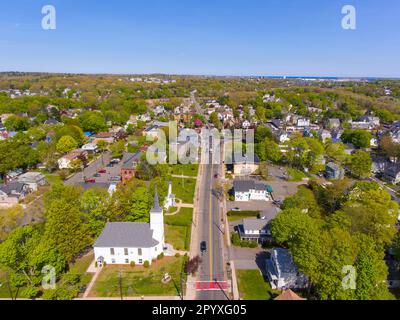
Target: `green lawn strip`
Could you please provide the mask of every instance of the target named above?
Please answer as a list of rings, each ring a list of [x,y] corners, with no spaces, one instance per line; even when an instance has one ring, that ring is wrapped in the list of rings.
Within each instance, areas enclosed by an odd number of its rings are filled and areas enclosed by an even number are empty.
[[[192,222],[193,208],[182,208],[178,214],[171,216],[165,216],[165,222],[166,242],[172,244],[176,250],[188,250],[190,245],[191,226]]]
[[[236,270],[238,281],[238,285],[240,297],[245,300],[271,300],[271,286],[267,283],[259,270]]]
[[[228,217],[228,221],[231,222],[241,220],[245,218],[257,218],[260,213],[260,211],[228,211],[227,215]]]
[[[139,296],[143,295],[152,296],[173,296],[178,295],[182,266],[184,257],[166,257],[161,260],[154,262],[148,269],[141,266],[132,267],[128,266],[108,266],[102,270],[95,284],[94,291],[97,297],[120,297],[120,286],[119,275],[121,270],[121,285],[123,296]],[[166,272],[175,280],[163,285],[161,281]],[[175,283],[179,287],[175,288]]]
[[[197,164],[177,164],[171,166],[171,174],[173,175],[177,175],[192,176],[194,177],[197,176],[199,165]]]
[[[172,177],[171,179],[172,183],[172,192],[175,194],[176,198],[180,199],[185,203],[189,204],[193,204],[194,200],[194,195],[195,191],[196,181],[195,179],[185,179]]]

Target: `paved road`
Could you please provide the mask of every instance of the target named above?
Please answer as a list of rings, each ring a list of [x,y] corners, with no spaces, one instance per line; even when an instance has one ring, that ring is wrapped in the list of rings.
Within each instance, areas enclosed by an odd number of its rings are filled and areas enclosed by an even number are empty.
[[[202,263],[200,267],[198,281],[208,281],[212,282],[216,280],[219,282],[226,281],[224,270],[225,265],[223,254],[224,251],[223,234],[220,230],[223,230],[221,212],[221,203],[217,197],[212,193],[218,178],[214,177],[216,173],[221,174],[222,170],[222,165],[212,164],[203,164],[203,178],[202,185],[199,191],[199,211],[200,217],[199,221],[200,225],[198,229],[200,233],[198,247],[201,241],[207,241],[207,252],[202,255]],[[215,291],[198,291],[196,299],[200,300],[225,300],[227,299],[223,291],[219,290]]]

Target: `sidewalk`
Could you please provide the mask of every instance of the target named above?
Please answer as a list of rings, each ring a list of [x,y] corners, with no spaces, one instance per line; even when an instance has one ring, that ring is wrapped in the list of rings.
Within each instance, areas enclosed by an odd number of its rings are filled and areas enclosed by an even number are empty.
[[[199,169],[198,172],[196,185],[194,199],[194,206],[192,222],[190,247],[189,258],[191,259],[199,254],[198,249],[198,245],[199,241],[198,237],[199,233],[199,218],[200,214],[199,209],[199,200],[200,186],[202,185],[203,167],[202,165],[199,165]],[[186,286],[186,291],[185,300],[196,300],[196,290],[195,283],[197,279],[197,276],[188,275]]]

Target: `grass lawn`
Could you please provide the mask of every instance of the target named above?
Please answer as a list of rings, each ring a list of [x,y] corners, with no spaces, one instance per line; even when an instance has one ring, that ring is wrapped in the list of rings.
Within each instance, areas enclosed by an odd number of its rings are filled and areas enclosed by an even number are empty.
[[[55,174],[45,174],[46,181],[51,185],[52,185],[56,183],[61,183],[62,181],[61,177],[59,175]]]
[[[185,203],[189,204],[193,204],[194,200],[194,195],[196,183],[196,179],[187,179],[177,178],[173,177],[172,179],[171,177],[172,185],[172,192],[175,194],[176,198],[180,199]]]
[[[301,182],[303,178],[307,178],[307,175],[303,172],[299,170],[292,168],[287,168],[287,170],[289,177],[290,180],[288,181],[295,182]]]
[[[245,300],[271,300],[271,288],[269,284],[265,281],[260,271],[258,270],[236,270],[238,281],[238,285],[240,297]]]
[[[241,212],[229,211],[227,215],[228,215],[228,221],[231,222],[232,222],[244,219],[245,218],[255,218],[259,215],[260,211],[243,211]]]
[[[121,270],[121,282],[123,296],[174,296],[178,295],[180,283],[180,277],[185,257],[166,257],[161,260],[153,263],[148,269],[141,266],[132,267],[128,266],[106,266],[101,272],[97,280],[92,293],[99,297],[120,297],[119,275]],[[161,281],[166,272],[169,273],[173,280],[164,285]],[[174,280],[178,287],[175,287]]]
[[[165,230],[166,242],[172,244],[176,250],[189,250],[190,243],[191,229],[193,209],[189,208],[181,208],[178,214],[171,216],[165,216]]]
[[[89,254],[84,256],[76,260],[74,264],[70,266],[70,272],[72,273],[76,273],[81,275],[81,284],[83,285],[87,285],[90,281],[94,274],[86,273],[86,271],[94,259],[94,255],[95,254],[91,253]]]
[[[177,164],[175,165],[171,165],[171,174],[174,175],[181,175],[183,174],[185,176],[197,176],[199,164]]]

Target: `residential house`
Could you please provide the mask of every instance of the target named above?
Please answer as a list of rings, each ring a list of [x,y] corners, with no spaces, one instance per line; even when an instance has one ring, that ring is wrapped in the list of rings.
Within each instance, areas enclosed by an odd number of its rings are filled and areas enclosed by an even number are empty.
[[[97,145],[99,141],[103,141],[109,144],[115,143],[114,142],[115,140],[114,133],[110,132],[103,132],[96,134],[93,136],[93,140],[92,142]]]
[[[88,152],[89,153],[96,153],[98,149],[97,145],[93,143],[88,143],[82,146],[82,150],[84,150]]]
[[[140,162],[142,154],[141,152],[138,152],[134,154],[132,153],[125,152],[123,155],[122,162],[121,173],[121,177],[122,183],[125,183],[135,177],[137,172],[136,168],[137,166]]]
[[[38,187],[46,185],[46,181],[45,177],[42,173],[38,172],[28,172],[18,176],[17,181],[22,184],[26,185],[31,191],[37,191]]]
[[[384,172],[383,177],[383,178],[391,183],[396,184],[400,182],[400,164],[395,163],[387,166]]]
[[[59,124],[59,123],[56,119],[52,118],[48,119],[44,122],[44,125],[55,125]]]
[[[151,264],[164,250],[165,245],[164,232],[164,223],[163,210],[159,205],[158,195],[156,191],[153,207],[150,212],[150,223],[136,222],[119,222],[107,223],[103,231],[93,245],[94,249],[95,260],[99,266],[103,266],[105,263],[109,265],[115,264],[120,265],[126,265],[133,262],[138,265],[142,265],[147,261]]]
[[[24,184],[19,182],[11,182],[7,184],[0,185],[0,208],[8,208],[18,204],[20,200],[24,199],[27,194],[29,193],[29,189],[27,185]]]
[[[332,139],[332,136],[330,131],[326,130],[323,129],[318,132],[318,137],[323,141],[321,142],[326,142],[326,140],[331,139]]]
[[[86,159],[87,161],[88,155],[87,151],[81,149],[77,149],[70,152],[59,159],[58,158],[58,163],[59,169],[71,169],[74,161],[80,159]]]
[[[290,289],[286,289],[288,290],[282,291],[284,292],[273,300],[282,301],[303,301],[308,299],[306,299],[301,297],[291,290]]]
[[[298,268],[295,264],[292,256],[288,249],[278,248],[274,248],[271,252],[270,257],[266,261],[267,270],[267,275],[272,289],[284,290],[285,289],[301,289],[306,287],[308,283],[307,277],[303,274],[299,272]]]
[[[268,185],[262,182],[257,182],[253,180],[240,180],[236,179],[233,183],[233,188],[235,199],[235,201],[249,201],[253,200],[266,201],[270,201],[270,195],[268,191]]]
[[[341,125],[340,119],[335,118],[331,118],[327,120],[326,127],[329,129],[338,129],[342,126]]]
[[[332,162],[330,162],[326,165],[325,174],[326,178],[328,179],[335,180],[339,180],[344,178],[345,174],[345,172],[343,168],[342,168],[338,165]]]
[[[164,106],[160,105],[158,107],[157,105],[154,109],[154,114],[157,116],[164,114],[166,111]]]
[[[250,218],[243,219],[241,224],[238,225],[237,229],[241,240],[254,241],[261,243],[265,241],[268,236],[270,236],[270,232],[268,226],[269,221],[262,219]]]

